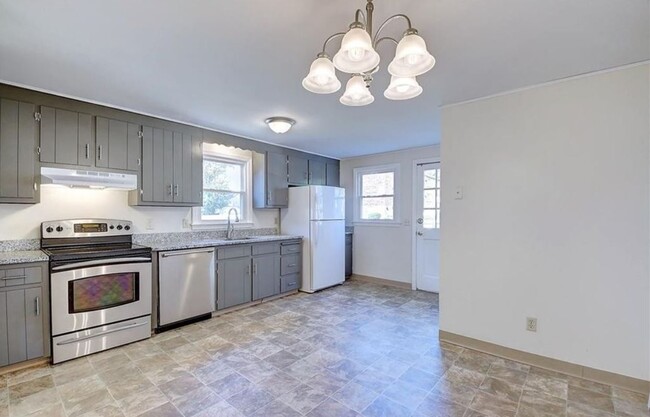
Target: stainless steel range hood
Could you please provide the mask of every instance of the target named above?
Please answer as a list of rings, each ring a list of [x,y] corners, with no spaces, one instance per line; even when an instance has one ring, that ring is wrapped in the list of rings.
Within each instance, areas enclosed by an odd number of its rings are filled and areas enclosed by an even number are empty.
[[[59,185],[74,188],[102,189],[123,190],[133,190],[137,189],[137,176],[134,174],[130,174],[96,171],[45,167],[41,167],[41,183],[44,185]]]

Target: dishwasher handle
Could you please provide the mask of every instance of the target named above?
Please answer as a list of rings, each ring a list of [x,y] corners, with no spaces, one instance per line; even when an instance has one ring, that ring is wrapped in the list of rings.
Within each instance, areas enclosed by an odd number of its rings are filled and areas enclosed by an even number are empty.
[[[214,249],[205,249],[201,250],[191,250],[181,251],[165,252],[160,255],[164,258],[178,256],[189,255],[193,254],[210,253],[214,253]]]

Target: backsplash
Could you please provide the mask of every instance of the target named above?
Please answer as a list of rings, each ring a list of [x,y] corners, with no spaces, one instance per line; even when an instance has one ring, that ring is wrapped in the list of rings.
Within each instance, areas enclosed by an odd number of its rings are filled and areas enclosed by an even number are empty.
[[[208,231],[194,231],[190,232],[160,233],[133,234],[133,242],[144,246],[151,246],[155,247],[171,243],[179,243],[206,240],[217,240],[226,238],[226,230],[212,230]],[[250,229],[235,229],[234,233],[234,237],[261,236],[273,235],[278,234],[278,228],[254,228]]]

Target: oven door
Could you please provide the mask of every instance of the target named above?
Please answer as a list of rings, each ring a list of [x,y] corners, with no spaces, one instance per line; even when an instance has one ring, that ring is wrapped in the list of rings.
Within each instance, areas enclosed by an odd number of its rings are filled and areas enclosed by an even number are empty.
[[[51,308],[52,332],[54,336],[151,314],[151,299],[152,271],[151,260],[147,258],[124,258],[98,261],[89,261],[76,264],[53,267],[51,273]]]

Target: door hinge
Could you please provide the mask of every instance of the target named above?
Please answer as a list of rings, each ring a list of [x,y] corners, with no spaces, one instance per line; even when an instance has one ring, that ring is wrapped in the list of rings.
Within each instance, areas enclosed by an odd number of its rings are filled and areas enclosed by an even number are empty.
[[[140,166],[141,166],[141,158],[138,158],[137,161],[137,165]]]
[[[142,187],[140,190],[140,195],[143,196],[143,192],[144,194]]]
[[[41,153],[41,147],[39,146],[38,147],[37,145],[36,152],[39,156]]]
[[[138,137],[138,138],[142,139],[143,137],[143,131],[141,130],[139,130],[137,135]]]
[[[35,121],[40,122],[42,118],[42,116],[40,112],[36,112],[35,111],[34,116]]]

